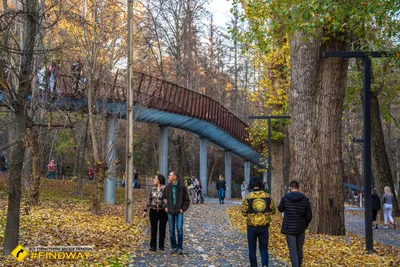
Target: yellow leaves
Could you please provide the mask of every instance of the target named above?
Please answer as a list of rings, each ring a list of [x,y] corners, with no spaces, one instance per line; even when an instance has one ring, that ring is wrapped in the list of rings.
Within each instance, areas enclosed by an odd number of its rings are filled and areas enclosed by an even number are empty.
[[[304,256],[303,265],[306,266],[400,266],[400,249],[396,247],[385,245],[381,243],[375,243],[374,246],[378,253],[366,254],[364,238],[360,236],[352,234],[348,234],[345,236],[331,236],[319,234],[310,234],[307,230],[306,235],[306,240],[304,246]],[[286,243],[285,235],[281,234],[281,229],[282,217],[280,213],[272,216],[270,227],[269,248],[270,252],[288,262],[290,262],[289,254]],[[241,214],[239,204],[230,208],[228,211],[229,216],[234,227],[241,232],[246,233],[246,224],[245,219]]]
[[[21,212],[20,233],[20,243],[24,246],[77,246],[81,245],[94,246],[88,260],[65,261],[35,260],[28,258],[24,260],[24,266],[71,266],[71,263],[75,266],[126,266],[134,247],[143,243],[141,234],[149,221],[141,219],[140,215],[146,199],[145,193],[141,190],[135,191],[134,199],[135,203],[133,223],[132,227],[124,224],[124,204],[118,200],[123,194],[123,189],[117,187],[116,198],[121,205],[102,205],[102,212],[100,216],[96,216],[90,213],[89,208],[91,203],[87,198],[91,193],[92,185],[84,185],[83,190],[83,198],[75,198],[70,194],[75,190],[76,184],[68,181],[45,180],[41,189],[41,202],[39,206],[34,206],[28,216]],[[3,244],[7,209],[7,200],[4,196],[0,201],[0,243]],[[1,265],[15,266],[15,259],[7,257],[0,257]],[[120,265],[113,265],[116,261]]]
[[[231,91],[233,87],[232,83],[227,83],[225,89],[225,91]]]

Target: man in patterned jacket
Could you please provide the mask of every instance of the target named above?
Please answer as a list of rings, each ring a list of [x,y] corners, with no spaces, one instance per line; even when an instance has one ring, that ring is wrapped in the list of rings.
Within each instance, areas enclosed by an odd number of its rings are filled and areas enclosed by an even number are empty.
[[[250,189],[251,191],[242,202],[242,214],[246,217],[247,225],[247,235],[249,251],[249,255],[251,267],[258,267],[256,254],[257,238],[259,243],[259,248],[261,256],[262,266],[268,266],[268,252],[269,226],[271,219],[271,215],[275,213],[275,208],[274,203],[269,194],[264,191],[263,192],[261,179],[257,177],[253,177],[250,182]]]

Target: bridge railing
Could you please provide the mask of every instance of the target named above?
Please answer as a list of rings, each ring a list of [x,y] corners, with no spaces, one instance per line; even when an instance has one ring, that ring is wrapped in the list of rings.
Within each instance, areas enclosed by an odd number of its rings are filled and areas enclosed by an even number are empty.
[[[217,126],[245,144],[249,144],[248,139],[247,125],[224,107],[218,102],[209,97],[167,81],[142,73],[134,72],[133,89],[134,102],[143,106],[177,114],[188,116],[209,122]],[[94,83],[94,94],[96,98],[114,102],[126,102],[126,87],[112,82],[105,83]],[[62,76],[58,83],[59,91],[64,97],[79,98],[86,98],[85,93],[84,85],[78,83],[75,78],[68,76]]]

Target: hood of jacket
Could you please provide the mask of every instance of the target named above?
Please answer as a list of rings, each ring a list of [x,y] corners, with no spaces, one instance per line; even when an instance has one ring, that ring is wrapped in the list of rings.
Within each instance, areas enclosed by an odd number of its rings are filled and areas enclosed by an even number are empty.
[[[290,192],[286,194],[286,197],[292,202],[296,202],[302,200],[305,196],[305,195],[299,192]]]

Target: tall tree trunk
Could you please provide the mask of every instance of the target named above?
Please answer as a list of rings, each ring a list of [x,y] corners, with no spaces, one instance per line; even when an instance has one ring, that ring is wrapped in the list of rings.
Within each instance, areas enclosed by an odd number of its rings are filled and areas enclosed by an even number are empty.
[[[30,204],[35,205],[39,204],[39,198],[40,176],[40,156],[38,140],[38,129],[35,127],[31,127],[26,130],[25,141],[26,146],[30,148],[31,155],[30,155],[32,162],[32,171],[30,179],[31,183],[30,184]]]
[[[33,67],[35,43],[35,38],[38,27],[38,23],[37,19],[39,16],[37,10],[37,0],[26,0],[24,3],[24,11],[23,20],[24,24],[23,31],[23,39],[21,55],[21,62],[19,76],[18,89],[16,90],[17,104],[15,104],[15,139],[18,143],[11,151],[10,162],[10,171],[8,204],[7,217],[3,250],[3,255],[9,255],[18,243],[19,239],[20,211],[21,189],[21,179],[25,147],[22,142],[22,139],[29,119],[26,112],[26,96],[31,87],[31,79],[33,72]]]
[[[92,208],[92,212],[97,215],[100,215],[101,207],[101,199],[103,190],[104,174],[104,167],[101,161],[98,146],[96,137],[94,121],[93,106],[94,105],[93,100],[93,87],[94,85],[92,80],[88,90],[88,100],[89,126],[91,137],[93,148],[93,155],[96,166],[96,184],[94,190]]]
[[[379,195],[382,196],[384,192],[384,187],[389,186],[392,190],[394,197],[394,201],[393,206],[395,215],[400,216],[400,213],[397,199],[394,193],[394,185],[391,172],[385,144],[381,121],[380,115],[379,100],[377,95],[372,92],[371,101],[371,137],[372,159],[372,166],[374,177],[375,183],[375,187]],[[366,187],[365,190],[369,190]]]
[[[322,45],[321,37],[311,37],[297,31],[291,38],[291,85],[289,97],[290,111],[292,122],[290,129],[291,151],[291,178],[299,180],[301,189],[310,198],[313,214],[310,230],[314,233],[334,235],[345,235],[343,197],[343,188],[341,174],[341,124],[343,105],[345,83],[347,71],[348,60],[333,58],[326,59],[322,58],[322,51],[344,51],[346,43],[332,37]]]
[[[284,131],[285,137],[283,143],[283,180],[284,186],[289,186],[290,174],[290,155],[289,136],[289,130],[287,126],[284,127]]]
[[[79,195],[81,194],[81,191],[83,183],[83,179],[82,175],[85,159],[86,152],[87,146],[88,133],[87,130],[88,130],[89,118],[87,118],[84,130],[83,140],[82,147],[82,155],[80,161],[77,162],[78,166],[77,171],[78,169],[77,178],[77,183],[76,194]],[[79,157],[81,153],[79,153],[78,155],[78,159]]]
[[[25,146],[22,142],[23,135],[25,131],[27,117],[23,106],[22,105],[15,115],[16,122],[15,123],[15,139],[19,141],[17,145],[13,146],[9,160],[10,172],[8,200],[7,219],[3,249],[3,255],[9,255],[14,248],[18,245],[19,237],[20,213],[21,189],[21,179],[22,175],[25,150]]]

